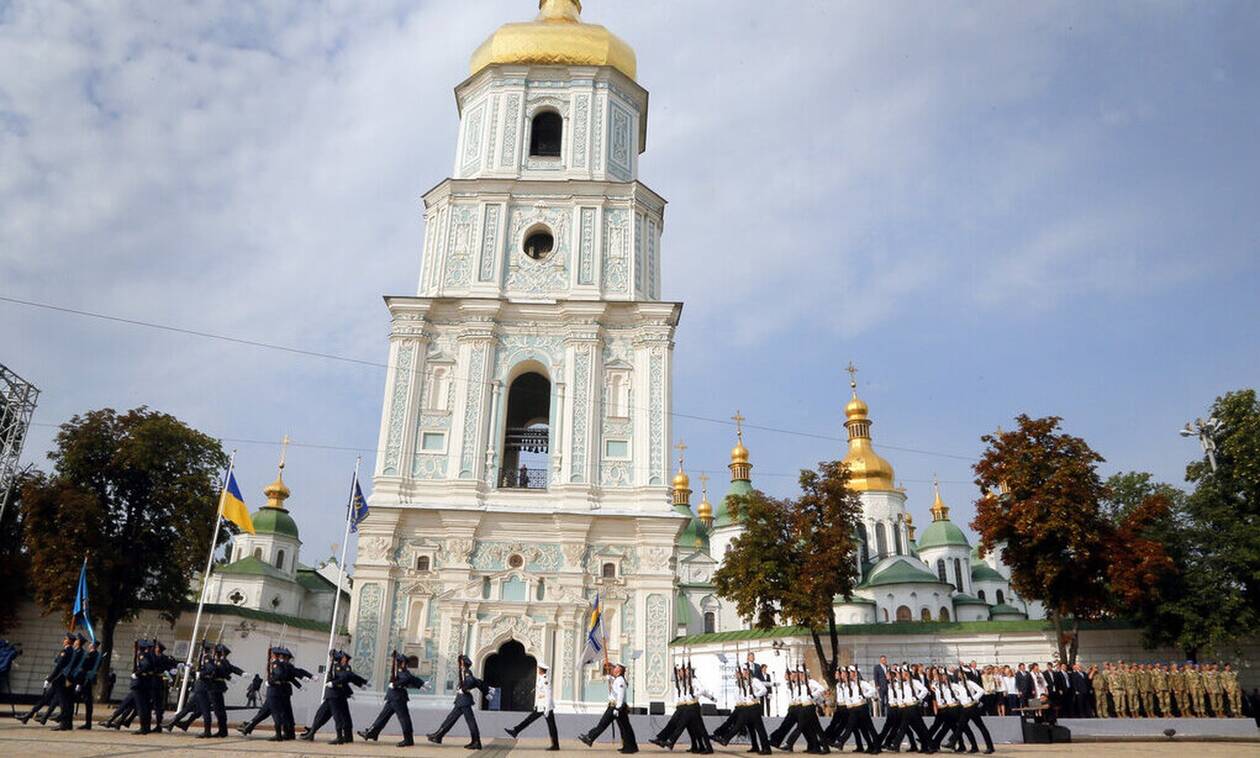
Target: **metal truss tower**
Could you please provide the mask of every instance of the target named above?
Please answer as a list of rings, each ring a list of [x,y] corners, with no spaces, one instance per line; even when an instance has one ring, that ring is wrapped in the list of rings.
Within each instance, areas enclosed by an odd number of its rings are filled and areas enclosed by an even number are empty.
[[[2,521],[17,475],[22,448],[40,390],[25,380],[0,363],[0,521]]]

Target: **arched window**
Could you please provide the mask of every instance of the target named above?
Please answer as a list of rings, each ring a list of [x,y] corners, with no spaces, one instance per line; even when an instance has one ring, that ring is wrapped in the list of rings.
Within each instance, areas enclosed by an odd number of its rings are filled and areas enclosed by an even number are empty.
[[[882,616],[883,622],[887,623],[889,620],[889,616],[888,611],[885,607],[882,611]]]
[[[430,570],[431,561],[429,556],[418,556],[416,560],[416,570],[424,572]]]
[[[610,562],[607,562],[602,565],[601,573],[601,577],[605,579],[616,579],[616,567],[614,563]]]
[[[277,568],[283,570],[284,567],[285,551],[280,549],[277,553],[275,564]]]
[[[492,586],[490,577],[483,577],[481,591],[481,595],[482,599],[490,599]]]
[[[961,592],[965,591],[965,587],[962,569],[962,563],[960,559],[956,558],[954,559],[955,585],[956,589]]]
[[[985,591],[982,589],[977,592],[978,599],[982,600],[982,601],[986,600],[986,596]]]
[[[900,525],[896,525],[892,527],[894,542],[894,550],[897,555],[903,555],[903,545],[902,534]]]
[[[256,547],[253,553],[253,557],[260,560],[263,560],[263,552],[260,547]]]
[[[628,408],[629,404],[629,378],[625,371],[616,371],[611,373],[609,379],[607,416],[622,418],[629,416]]]
[[[537,601],[541,601],[545,600],[545,579],[540,578],[537,584],[535,595]]]
[[[547,378],[536,372],[527,372],[516,378],[512,383],[508,393],[503,461],[500,486],[507,488],[528,488],[541,489],[547,486],[551,384]]]
[[[554,111],[542,111],[534,116],[532,121],[530,141],[530,156],[541,157],[560,157],[561,151],[563,124],[561,116]]]
[[[930,610],[925,607],[921,609],[920,620],[924,622],[930,622],[932,619]]]
[[[716,614],[711,611],[706,611],[703,615],[703,632],[707,634],[716,632]]]
[[[946,622],[950,621],[950,614],[948,608],[942,607],[939,612],[939,621]]]
[[[887,555],[888,550],[885,526],[882,522],[877,522],[875,526],[876,532],[876,540],[877,556],[881,558]]]
[[[869,562],[870,558],[869,542],[868,533],[865,524],[859,523],[857,527],[858,535],[861,540],[861,561],[865,563]]]
[[[909,607],[903,605],[896,608],[896,621],[899,623],[909,622],[913,620],[912,612]]]
[[[936,563],[936,567],[939,580],[944,583],[948,582],[946,574],[946,565],[944,559],[938,559]]]
[[[1000,589],[996,591],[996,598],[997,604],[1001,605],[1005,603],[1004,591]]]
[[[430,410],[445,410],[447,406],[447,397],[449,382],[449,373],[447,367],[438,366],[433,369],[431,376],[426,406]]]

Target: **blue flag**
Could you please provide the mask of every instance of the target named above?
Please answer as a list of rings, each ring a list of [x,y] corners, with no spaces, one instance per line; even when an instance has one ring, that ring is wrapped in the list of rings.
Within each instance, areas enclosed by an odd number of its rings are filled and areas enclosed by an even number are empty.
[[[586,625],[586,642],[578,661],[579,667],[598,661],[604,651],[604,635],[599,596],[597,593],[591,607]]]
[[[92,641],[96,641],[94,631],[91,623],[88,603],[87,564],[87,558],[85,557],[82,565],[73,607],[73,624],[72,629],[81,623],[88,633]]]
[[[357,478],[354,487],[354,492],[350,506],[351,532],[357,532],[357,527],[368,515],[369,509]]]

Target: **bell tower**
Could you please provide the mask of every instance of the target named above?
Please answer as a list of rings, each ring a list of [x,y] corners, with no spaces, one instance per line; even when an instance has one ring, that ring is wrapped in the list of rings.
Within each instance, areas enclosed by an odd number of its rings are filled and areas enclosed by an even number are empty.
[[[669,452],[673,339],[682,304],[661,301],[661,245],[665,200],[638,180],[638,159],[646,144],[648,92],[638,84],[635,51],[599,24],[585,23],[578,0],[540,0],[535,20],[502,25],[472,54],[469,77],[455,87],[459,126],[451,176],[423,195],[425,228],[416,295],[385,297],[393,323],[369,519],[362,526],[356,577],[356,656],[374,655],[378,670],[390,650],[410,644],[445,668],[459,650],[477,660],[481,624],[501,613],[528,627],[550,613],[552,627],[537,631],[542,650],[532,649],[526,629],[513,632],[528,654],[557,665],[557,700],[580,701],[588,691],[567,648],[597,590],[618,632],[609,636],[612,651],[647,654],[633,681],[642,695],[664,696],[665,631],[673,629],[672,572],[668,560],[685,519],[670,506]],[[409,594],[441,590],[443,601]],[[566,597],[541,611],[528,606]]]

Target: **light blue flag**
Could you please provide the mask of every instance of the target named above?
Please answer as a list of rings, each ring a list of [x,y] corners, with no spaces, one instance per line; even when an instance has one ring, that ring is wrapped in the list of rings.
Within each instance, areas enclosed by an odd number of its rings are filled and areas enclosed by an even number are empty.
[[[87,558],[85,557],[82,565],[73,607],[73,628],[82,625],[88,633],[91,640],[96,641],[94,630],[91,623],[88,598],[87,565]]]

